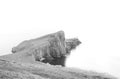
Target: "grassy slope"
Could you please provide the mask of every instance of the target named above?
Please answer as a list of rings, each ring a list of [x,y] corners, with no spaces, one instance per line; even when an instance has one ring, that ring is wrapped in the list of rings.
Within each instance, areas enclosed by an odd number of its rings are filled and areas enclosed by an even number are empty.
[[[72,69],[59,66],[53,66],[51,65],[38,62],[28,63],[12,62],[4,60],[0,60],[0,79],[118,79],[109,75],[102,74],[94,72],[85,71],[81,70]]]

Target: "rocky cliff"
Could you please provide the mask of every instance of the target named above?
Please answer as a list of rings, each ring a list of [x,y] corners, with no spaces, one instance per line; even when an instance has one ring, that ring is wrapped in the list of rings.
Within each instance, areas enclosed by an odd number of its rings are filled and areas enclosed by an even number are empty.
[[[68,55],[70,55],[71,51],[72,50],[76,48],[81,43],[77,38],[69,39],[65,39],[65,36],[63,31],[59,31],[59,32],[54,33],[43,36],[39,38],[28,40],[24,41],[18,45],[12,48],[12,54],[11,54],[0,56],[0,79],[118,79],[110,75],[106,74],[93,72],[70,68],[64,67],[65,65],[65,61]]]

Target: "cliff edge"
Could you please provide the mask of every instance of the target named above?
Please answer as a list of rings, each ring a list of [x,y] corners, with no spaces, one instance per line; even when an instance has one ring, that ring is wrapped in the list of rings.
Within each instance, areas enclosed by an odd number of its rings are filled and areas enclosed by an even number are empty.
[[[93,72],[70,68],[65,67],[65,62],[67,58],[68,55],[70,55],[71,51],[72,50],[76,48],[77,46],[81,44],[81,42],[76,38],[69,39],[65,39],[65,36],[63,31],[59,31],[59,32],[54,33],[43,36],[35,39],[27,40],[26,40],[22,42],[18,45],[12,48],[12,54],[11,54],[0,56],[0,79],[118,79],[110,75],[106,74]]]

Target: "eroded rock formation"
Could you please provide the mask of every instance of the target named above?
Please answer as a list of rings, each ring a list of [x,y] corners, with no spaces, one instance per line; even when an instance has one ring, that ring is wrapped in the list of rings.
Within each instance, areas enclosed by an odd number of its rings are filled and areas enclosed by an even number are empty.
[[[76,38],[70,39],[65,39],[64,32],[62,31],[57,32],[52,34],[49,34],[45,36],[38,38],[24,41],[17,46],[12,49],[13,54],[11,54],[0,56],[0,79],[118,79],[112,76],[100,73],[93,72],[80,70],[71,68],[63,67],[61,66],[65,66],[65,61],[67,56],[70,54],[71,50],[75,49],[81,42]],[[75,61],[78,62],[80,61]],[[53,65],[50,65],[51,64]]]
[[[77,38],[69,39],[65,39],[65,36],[63,31],[59,31],[59,32],[51,34],[38,38],[30,40],[28,40],[24,41],[17,46],[12,49],[12,52],[15,53],[19,53],[23,52],[28,53],[33,55],[36,61],[40,61],[45,63],[49,63],[53,65],[60,65],[65,66],[65,62],[66,56],[70,54],[70,51],[76,48],[76,46],[77,46],[81,43]]]

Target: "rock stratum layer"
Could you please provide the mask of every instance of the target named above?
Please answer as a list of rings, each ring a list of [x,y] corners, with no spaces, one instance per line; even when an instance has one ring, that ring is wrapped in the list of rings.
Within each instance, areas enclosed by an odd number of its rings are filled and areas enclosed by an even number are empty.
[[[113,76],[105,74],[93,72],[76,69],[64,67],[62,66],[65,66],[65,61],[67,56],[70,55],[71,51],[72,50],[76,48],[81,43],[77,38],[69,39],[65,39],[64,33],[63,31],[59,31],[59,32],[54,33],[43,36],[39,38],[28,40],[24,41],[17,46],[13,47],[12,50],[12,54],[11,54],[0,56],[0,79],[118,79],[114,77]],[[77,60],[76,62],[78,62]]]

